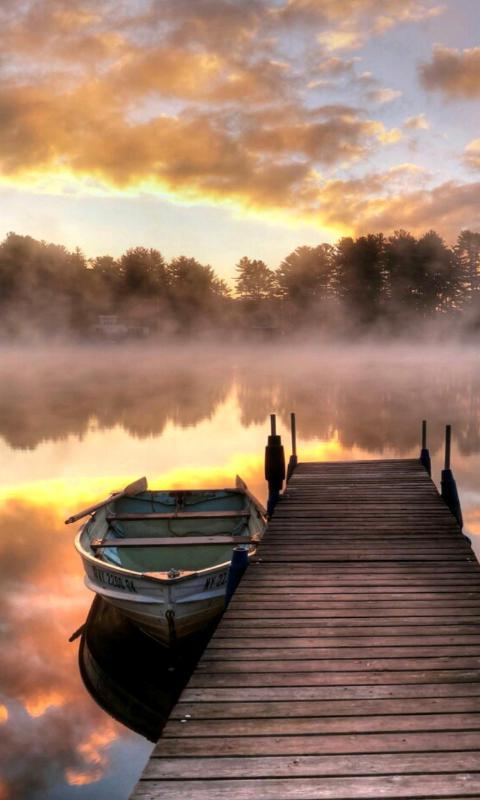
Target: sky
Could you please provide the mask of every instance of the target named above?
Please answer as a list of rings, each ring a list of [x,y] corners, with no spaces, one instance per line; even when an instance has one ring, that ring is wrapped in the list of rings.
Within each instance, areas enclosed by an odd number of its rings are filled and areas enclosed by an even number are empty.
[[[479,0],[153,0],[0,0],[0,237],[11,231],[82,249],[88,257],[106,254],[116,256],[133,246],[157,247],[168,259],[180,254],[197,257],[228,279],[242,256],[263,259],[273,269],[297,246],[333,242],[342,236],[405,229],[417,235],[434,228],[451,244],[462,229],[480,230],[480,49]]]

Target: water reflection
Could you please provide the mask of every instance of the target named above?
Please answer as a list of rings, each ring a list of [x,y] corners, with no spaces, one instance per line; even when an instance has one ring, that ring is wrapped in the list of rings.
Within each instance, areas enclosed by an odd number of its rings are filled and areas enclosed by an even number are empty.
[[[130,435],[142,438],[161,434],[168,422],[182,427],[195,425],[202,420],[210,417],[218,405],[225,397],[231,384],[232,375],[221,369],[215,358],[192,358],[187,350],[166,352],[115,347],[101,351],[83,348],[54,350],[46,354],[42,351],[28,355],[28,369],[19,370],[19,364],[24,363],[25,353],[13,350],[2,353],[0,368],[1,395],[0,400],[0,434],[12,448],[33,449],[46,440],[59,441],[70,435],[82,437],[87,434],[93,419],[100,429],[110,429],[119,425]]]
[[[79,664],[83,682],[95,701],[113,717],[129,728],[153,742],[157,740],[175,702],[190,676],[213,630],[205,630],[201,636],[193,637],[178,647],[175,653],[165,648],[137,628],[115,608],[104,601],[100,596],[95,596],[81,640],[79,651]]]
[[[1,638],[0,657],[1,693],[0,709],[3,771],[0,797],[16,799],[53,796],[58,789],[59,796],[67,798],[73,787],[88,786],[106,775],[116,751],[121,750],[120,738],[124,735],[121,727],[86,698],[76,670],[76,647],[67,643],[68,636],[84,616],[89,599],[85,595],[69,536],[65,536],[53,511],[47,508],[40,509],[23,501],[11,501],[2,508],[0,516],[1,573],[0,594]],[[113,775],[112,789],[117,781]]]
[[[73,351],[65,349],[29,355],[28,369],[17,369],[25,358],[16,351],[3,352],[0,367],[0,437],[13,449],[33,449],[47,441],[61,441],[72,435],[83,439],[94,429],[104,431],[120,427],[131,436],[142,439],[163,434],[167,426],[192,427],[212,418],[222,404],[235,397],[242,426],[262,425],[273,408],[278,411],[286,426],[290,410],[296,410],[300,437],[330,439],[335,431],[343,448],[359,447],[371,453],[388,448],[401,455],[418,444],[418,418],[427,417],[431,423],[431,440],[434,449],[440,446],[443,425],[446,418],[454,425],[460,453],[468,454],[480,452],[480,375],[478,354],[466,348],[355,348],[304,349],[300,352],[286,348],[257,348],[253,360],[251,351],[204,346],[163,350],[115,347],[101,351],[79,348]]]
[[[125,668],[114,673],[104,711],[86,693],[77,670],[77,644],[67,644],[68,636],[86,619],[92,598],[83,585],[82,567],[72,545],[73,531],[62,524],[67,515],[145,473],[154,488],[231,486],[238,471],[255,494],[264,501],[263,454],[269,412],[276,411],[284,434],[290,411],[297,411],[299,454],[305,459],[332,460],[417,455],[421,418],[428,418],[435,478],[439,476],[444,423],[454,425],[453,461],[467,528],[475,540],[480,537],[480,358],[472,351],[452,350],[339,348],[334,350],[256,348],[255,352],[199,347],[156,350],[112,348],[101,351],[2,352],[0,360],[0,645],[0,733],[6,768],[0,786],[0,800],[67,800],[71,798],[126,800],[151,747],[129,729],[140,730],[133,701],[127,710],[118,708],[118,697],[130,692],[129,659],[113,659]],[[99,648],[110,622],[106,617],[88,646],[101,672],[112,674]],[[158,719],[141,732],[152,738],[161,722],[166,681],[157,696]],[[123,648],[122,628],[107,648],[113,653],[134,652],[134,647]],[[151,705],[149,692],[139,703]],[[96,695],[90,672],[90,690]]]

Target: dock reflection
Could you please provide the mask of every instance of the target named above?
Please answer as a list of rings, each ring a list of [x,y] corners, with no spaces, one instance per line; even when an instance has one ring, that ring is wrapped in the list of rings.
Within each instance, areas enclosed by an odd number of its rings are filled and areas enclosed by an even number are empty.
[[[96,703],[113,718],[135,732],[154,742],[158,739],[171,710],[189,679],[213,631],[214,625],[178,646],[175,651],[168,650],[152,638],[139,630],[118,610],[96,595],[81,636],[79,651],[79,669],[85,687]]]

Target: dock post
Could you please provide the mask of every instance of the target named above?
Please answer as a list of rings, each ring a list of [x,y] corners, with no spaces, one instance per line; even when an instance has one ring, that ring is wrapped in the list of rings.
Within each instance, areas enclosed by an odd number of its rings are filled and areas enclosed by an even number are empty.
[[[290,415],[291,429],[291,442],[292,450],[288,465],[286,478],[287,484],[290,479],[298,463],[296,445],[296,420],[295,413],[292,412]]]
[[[422,424],[422,440],[420,457],[420,461],[429,475],[431,477],[431,460],[429,450],[427,447],[427,421],[423,419]]]
[[[445,463],[441,475],[441,495],[447,505],[459,524],[460,528],[463,528],[463,520],[460,502],[456,484],[451,467],[451,425],[446,425],[445,442]]]
[[[248,548],[244,545],[238,545],[233,548],[231,561],[228,573],[225,596],[225,606],[227,607],[248,565]]]
[[[285,477],[285,462],[284,449],[281,442],[281,438],[276,432],[276,417],[274,413],[271,416],[271,430],[265,450],[265,478],[268,484],[267,516],[272,517],[275,506],[278,501]]]

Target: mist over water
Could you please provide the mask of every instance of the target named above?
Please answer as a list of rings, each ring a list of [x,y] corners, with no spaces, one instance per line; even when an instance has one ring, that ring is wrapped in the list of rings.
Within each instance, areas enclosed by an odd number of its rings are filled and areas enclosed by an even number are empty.
[[[264,499],[263,456],[270,412],[276,412],[287,456],[289,452],[288,420],[291,410],[297,413],[299,459],[318,460],[418,456],[421,419],[428,419],[434,478],[438,482],[442,464],[444,423],[453,425],[454,445],[452,463],[462,502],[467,531],[474,541],[480,533],[480,359],[475,346],[438,344],[324,344],[312,340],[299,344],[224,346],[208,341],[189,346],[128,344],[88,347],[3,348],[0,352],[0,524],[1,571],[0,594],[0,731],[9,765],[0,785],[0,798],[127,798],[151,746],[106,715],[86,694],[77,671],[77,644],[67,644],[68,636],[84,621],[93,596],[84,588],[81,565],[73,546],[74,531],[62,523],[67,514],[146,473],[152,487],[232,485],[238,471],[258,498]]]
[[[325,343],[263,345],[256,342],[246,346],[216,345],[209,340],[193,345],[140,345],[128,344],[88,347],[13,348],[0,350],[0,434],[10,448],[34,450],[42,443],[60,441],[69,436],[84,437],[93,427],[104,432],[117,428],[138,439],[161,436],[166,427],[190,428],[213,418],[222,406],[233,401],[238,411],[238,425],[246,428],[265,423],[270,412],[275,411],[286,428],[291,410],[297,413],[299,434],[305,439],[330,439],[335,435],[343,448],[357,446],[373,454],[391,447],[399,457],[418,444],[419,421],[426,417],[430,423],[432,449],[438,448],[445,420],[453,423],[460,452],[466,454],[480,451],[479,415],[480,411],[480,355],[475,345],[426,344],[352,345]]]

